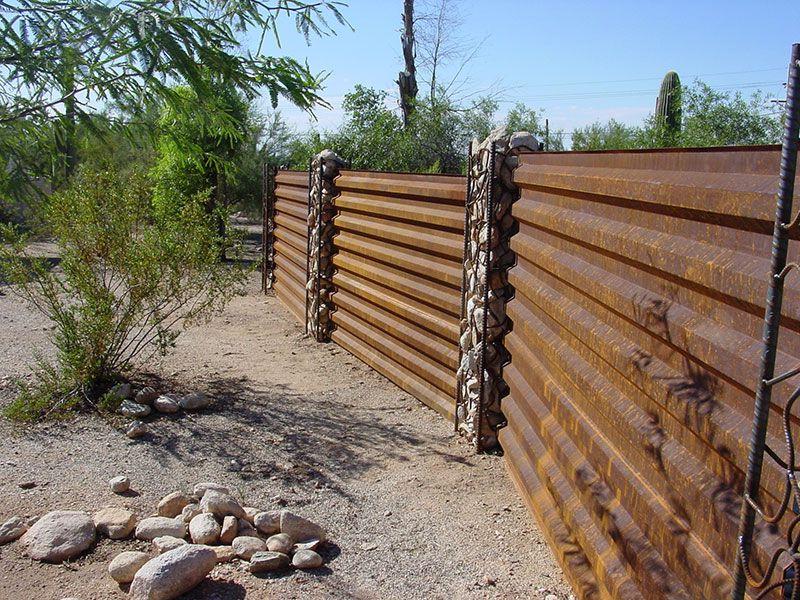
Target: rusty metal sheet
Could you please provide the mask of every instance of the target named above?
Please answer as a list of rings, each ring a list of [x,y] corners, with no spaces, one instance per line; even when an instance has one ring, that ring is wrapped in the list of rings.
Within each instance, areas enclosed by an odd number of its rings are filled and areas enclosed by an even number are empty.
[[[278,171],[275,178],[275,186],[274,275],[275,281],[273,286],[277,296],[289,309],[299,322],[305,322],[305,291],[307,244],[307,225],[306,221],[308,188],[308,176],[306,172],[292,171]]]
[[[454,417],[455,389],[455,371],[457,366],[463,242],[465,179],[461,177],[357,171],[343,171],[336,184],[341,193],[335,201],[338,213],[334,221],[337,230],[334,283],[339,290],[332,299],[336,308],[332,320],[336,328],[333,339],[449,419]]]
[[[507,308],[515,327],[505,340],[512,360],[503,375],[511,391],[501,404],[509,425],[499,433],[509,471],[550,540],[580,598],[727,598],[730,592],[748,435],[757,369],[779,158],[778,147],[753,148],[585,153],[533,153],[524,155],[514,177],[523,194],[512,210],[521,227],[511,244],[518,261],[508,276],[517,293]],[[784,308],[786,328],[778,363],[787,369],[800,364],[800,280],[788,282]],[[770,507],[782,493],[780,470],[771,465],[765,469],[763,501]],[[757,558],[766,556],[780,544],[777,532],[763,530],[756,538]],[[777,393],[773,399],[776,414],[787,398]],[[773,426],[770,434],[776,443],[780,428]]]

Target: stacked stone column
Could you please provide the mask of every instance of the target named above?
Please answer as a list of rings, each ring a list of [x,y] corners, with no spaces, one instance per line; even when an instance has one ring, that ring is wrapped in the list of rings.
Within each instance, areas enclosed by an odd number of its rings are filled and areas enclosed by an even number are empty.
[[[277,174],[277,168],[264,163],[263,170],[262,195],[262,291],[266,292],[274,286],[274,259],[275,253],[274,249],[275,213],[275,178]]]
[[[538,141],[526,132],[517,132],[508,137],[502,127],[494,131],[481,143],[474,141],[471,147],[469,181],[465,211],[465,245],[460,350],[461,358],[457,374],[457,392],[456,425],[459,432],[466,437],[482,452],[497,447],[497,430],[506,423],[499,401],[509,392],[502,376],[502,369],[508,358],[504,345],[504,337],[511,327],[505,308],[514,291],[508,282],[508,271],[515,263],[516,257],[510,246],[510,238],[516,231],[517,225],[511,214],[511,206],[520,196],[519,188],[513,183],[513,171],[519,165],[519,153],[538,150]]]
[[[330,150],[324,150],[311,161],[310,176],[308,218],[308,261],[306,291],[306,332],[320,342],[329,341],[332,328],[330,317],[332,305],[331,297],[333,292],[333,240],[335,233],[333,220],[336,211],[333,199],[339,194],[334,182],[345,162]]]

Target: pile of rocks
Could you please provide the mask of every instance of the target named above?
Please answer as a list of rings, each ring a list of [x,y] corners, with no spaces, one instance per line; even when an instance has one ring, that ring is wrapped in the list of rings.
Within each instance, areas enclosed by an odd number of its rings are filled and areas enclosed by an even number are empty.
[[[263,510],[242,505],[225,486],[209,482],[196,484],[191,493],[176,491],[167,495],[158,503],[156,515],[140,519],[130,510],[117,507],[103,509],[93,515],[78,511],[53,511],[37,519],[11,518],[0,526],[0,545],[19,539],[26,555],[36,560],[59,563],[78,555],[92,546],[98,535],[119,541],[131,536],[151,544],[151,552],[125,551],[117,555],[108,566],[109,575],[120,584],[130,584],[129,596],[135,600],[154,598],[168,599],[176,597],[197,586],[217,564],[237,560],[246,562],[251,573],[259,573],[290,569],[313,569],[323,566],[324,560],[317,550],[326,542],[326,532],[317,524],[287,510]],[[110,481],[109,486],[116,493],[127,491],[130,483],[124,476]]]
[[[336,230],[333,220],[336,214],[334,198],[340,194],[334,182],[345,162],[332,151],[327,149],[314,156],[311,166],[310,196],[308,220],[309,232],[309,247],[306,311],[307,333],[320,342],[329,341],[333,325],[329,315],[332,308],[331,295],[334,291],[333,278],[334,269],[333,260],[334,247],[333,242]]]
[[[147,433],[147,425],[140,420],[154,413],[169,414],[175,414],[181,410],[188,411],[195,411],[203,409],[212,403],[212,399],[202,392],[193,392],[183,396],[175,394],[161,394],[151,387],[146,386],[135,392],[130,383],[123,383],[115,386],[109,393],[119,401],[118,413],[135,419],[126,427],[126,434],[130,439],[135,439]]]

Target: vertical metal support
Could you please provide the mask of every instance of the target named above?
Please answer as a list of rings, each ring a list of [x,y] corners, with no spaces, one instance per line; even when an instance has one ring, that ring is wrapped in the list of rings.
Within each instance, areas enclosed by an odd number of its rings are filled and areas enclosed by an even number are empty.
[[[732,598],[738,600],[743,599],[748,584],[758,587],[767,586],[771,573],[769,569],[762,581],[753,581],[749,572],[749,566],[763,463],[766,446],[766,437],[779,335],[784,283],[788,271],[786,267],[789,238],[789,225],[792,221],[792,205],[797,163],[798,139],[800,129],[800,44],[795,44],[792,48],[787,90],[785,125],[781,155],[780,178],[772,245],[771,275],[767,294],[763,333],[763,346],[758,386],[756,391],[753,422],[738,539],[738,549]],[[796,598],[800,593],[795,572],[792,598]],[[790,471],[796,467],[792,459],[788,465]],[[794,478],[793,472],[787,475]]]
[[[466,182],[463,250],[461,259],[462,265],[462,275],[460,317],[459,325],[460,329],[459,340],[459,354],[458,365],[461,365],[464,353],[462,339],[467,328],[465,324],[466,316],[467,276],[468,278],[465,262],[468,253],[469,239],[471,228],[470,205],[472,177],[472,164],[473,142],[470,141],[468,147]],[[456,407],[461,405],[463,401],[463,393],[462,386],[457,384],[456,387],[457,392]],[[456,409],[454,420],[454,429],[458,432],[459,422],[459,413]]]
[[[496,161],[496,142],[493,141],[490,150],[487,192],[486,212],[484,217],[487,231],[484,277],[484,286],[481,343],[479,353],[480,383],[479,392],[479,409],[477,413],[476,431],[479,437],[477,444],[478,450],[483,450],[485,441],[482,439],[483,423],[485,409],[486,367],[487,333],[489,306],[490,271],[491,265],[493,223],[494,219],[494,188]]]
[[[307,239],[306,260],[305,283],[306,281],[305,292],[304,319],[304,330],[308,334],[308,312],[309,292],[307,284],[310,272],[311,238],[312,228],[309,221],[311,213],[313,190],[313,183],[312,179],[313,167],[313,158],[309,159],[308,174],[308,196],[306,220],[307,226]]]

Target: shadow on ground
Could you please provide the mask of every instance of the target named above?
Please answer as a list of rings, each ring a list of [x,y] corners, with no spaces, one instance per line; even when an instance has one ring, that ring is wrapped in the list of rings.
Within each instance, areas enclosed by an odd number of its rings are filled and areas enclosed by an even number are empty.
[[[171,426],[158,428],[157,433],[143,437],[138,443],[152,446],[154,459],[164,465],[172,458],[182,462],[205,457],[221,458],[244,479],[277,479],[286,484],[327,488],[345,497],[350,497],[340,482],[356,477],[388,460],[410,461],[415,448],[420,448],[426,440],[394,423],[385,423],[374,410],[343,404],[340,397],[327,393],[312,395],[298,394],[284,385],[256,386],[246,379],[218,378],[205,383],[204,388],[217,399],[213,406],[202,413],[182,413],[168,417]],[[461,457],[444,454],[445,459],[469,463]],[[154,382],[156,389],[170,388],[169,384]],[[155,419],[163,422],[166,416],[158,415]],[[427,446],[425,452],[436,452]],[[272,450],[264,453],[264,445]]]

